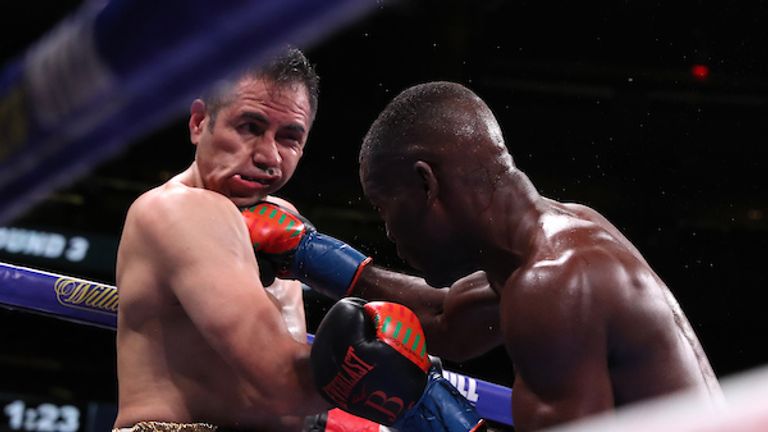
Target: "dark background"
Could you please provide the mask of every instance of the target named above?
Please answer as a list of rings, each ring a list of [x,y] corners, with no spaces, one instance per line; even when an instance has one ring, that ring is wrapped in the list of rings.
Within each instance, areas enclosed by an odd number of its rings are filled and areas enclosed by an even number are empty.
[[[397,3],[382,1],[375,13],[305,50],[322,78],[319,114],[297,174],[283,192],[320,229],[358,246],[384,266],[409,271],[384,236],[382,225],[362,195],[357,176],[357,150],[370,123],[391,98],[408,85],[431,80],[454,80],[469,86],[487,101],[498,117],[514,159],[546,197],[591,205],[615,223],[638,247],[673,291],[701,339],[717,375],[723,377],[767,363],[764,333],[768,324],[760,290],[766,287],[764,252],[768,243],[768,195],[765,178],[768,101],[767,4],[760,1],[729,4],[695,1],[653,2],[628,0],[568,5],[545,1],[509,1],[455,2],[419,0]],[[73,400],[115,401],[114,333],[0,309],[0,391],[32,393]],[[127,207],[136,196],[187,167],[193,156],[183,114],[177,120],[135,142],[124,154],[95,169],[89,176],[56,192],[12,225],[31,229],[73,232],[118,239]],[[21,52],[81,3],[70,0],[42,4],[30,2],[1,2],[0,9],[4,29],[0,55],[7,59]],[[511,386],[511,369],[502,350],[496,350],[483,358],[448,368]],[[311,331],[329,303],[311,294],[306,301]],[[72,274],[71,268],[57,262],[31,262],[23,257],[2,257],[6,261]],[[112,268],[78,271],[77,276],[113,283]],[[710,67],[707,79],[695,79],[690,70],[696,63]]]

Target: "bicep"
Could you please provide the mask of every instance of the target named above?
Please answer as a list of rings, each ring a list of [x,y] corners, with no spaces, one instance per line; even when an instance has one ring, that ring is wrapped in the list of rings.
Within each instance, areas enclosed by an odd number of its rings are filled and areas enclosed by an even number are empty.
[[[171,289],[189,318],[207,341],[220,351],[230,350],[229,356],[238,356],[238,342],[246,337],[254,343],[259,343],[254,338],[259,339],[259,329],[270,332],[279,330],[282,323],[279,319],[278,311],[266,294],[258,281],[258,276],[248,269],[243,268],[246,264],[232,257],[225,262],[217,256],[216,247],[209,247],[208,256],[196,263],[192,261],[175,269],[170,285]],[[260,326],[250,325],[255,317],[259,317]]]
[[[527,351],[523,354],[514,354],[513,359],[517,376],[524,381],[529,391],[533,393],[544,403],[564,402],[581,406],[580,410],[591,410],[590,406],[601,407],[607,402],[612,401],[612,392],[606,359],[598,346],[594,351],[590,351],[590,342],[582,338],[583,346],[575,346],[575,341],[565,344],[559,344],[549,338],[549,347],[542,349],[531,346],[515,346],[515,351]],[[541,339],[548,339],[550,335],[540,333]]]
[[[257,264],[247,241],[247,233],[236,209],[216,203],[181,203],[178,208],[173,208],[164,220],[155,224],[153,236],[157,252],[158,271],[163,271],[170,289],[195,327],[212,347],[239,366],[254,354],[251,347],[258,346],[260,340],[267,340],[271,336],[279,342],[281,333],[287,334],[278,309],[272,305],[259,281]],[[187,205],[192,205],[195,209],[183,209]]]

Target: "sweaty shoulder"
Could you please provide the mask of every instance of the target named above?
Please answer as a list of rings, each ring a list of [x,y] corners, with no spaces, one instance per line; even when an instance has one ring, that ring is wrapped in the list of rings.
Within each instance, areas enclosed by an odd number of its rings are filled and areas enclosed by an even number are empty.
[[[645,261],[641,254],[630,240],[628,240],[620,230],[613,225],[607,218],[592,208],[578,204],[563,204],[564,207],[575,214],[582,219],[591,221],[625,248],[643,262]]]
[[[215,242],[217,238],[240,238],[247,239],[246,227],[237,208],[229,199],[215,192],[199,188],[189,187],[172,181],[145,193],[134,202],[128,212],[122,242],[122,246],[158,259],[169,266],[174,264],[173,260],[178,259],[200,250],[199,245],[208,241]]]
[[[623,235],[604,218],[588,207],[572,205],[561,205],[542,215],[531,258],[516,273],[513,285],[517,287],[528,287],[533,291],[551,296],[552,290],[580,301],[605,299],[600,297],[617,295],[617,288],[646,285],[647,281],[653,283],[654,276],[639,253]]]
[[[135,224],[137,228],[148,233],[155,229],[180,229],[194,221],[214,223],[217,217],[237,215],[236,208],[232,202],[221,194],[200,188],[189,187],[176,182],[169,182],[143,194],[132,204],[127,216],[127,224]]]
[[[564,208],[546,214],[540,219],[530,258],[507,280],[502,297],[502,307],[509,318],[504,324],[508,346],[515,352],[518,362],[522,355],[546,333],[548,341],[558,337],[559,342],[553,346],[569,347],[572,340],[584,340],[596,335],[605,335],[610,317],[625,311],[639,291],[644,291],[653,284],[653,276],[629,250],[600,224]]]

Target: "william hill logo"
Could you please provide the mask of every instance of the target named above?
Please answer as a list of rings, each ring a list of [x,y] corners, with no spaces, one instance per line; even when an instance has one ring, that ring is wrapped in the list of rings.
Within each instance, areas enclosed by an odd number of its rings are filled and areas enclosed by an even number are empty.
[[[117,313],[118,305],[118,299],[117,288],[110,286],[97,284],[80,280],[76,280],[64,277],[59,277],[54,284],[54,289],[58,302],[65,306],[95,310],[100,312]]]

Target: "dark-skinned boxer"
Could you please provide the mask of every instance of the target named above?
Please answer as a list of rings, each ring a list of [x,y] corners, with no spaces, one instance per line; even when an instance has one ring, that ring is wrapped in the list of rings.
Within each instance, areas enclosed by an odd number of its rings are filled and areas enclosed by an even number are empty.
[[[322,275],[314,280],[307,271],[316,264],[303,259],[302,250],[313,246],[299,243],[286,274],[333,296],[353,295],[371,300],[382,299],[405,304],[419,316],[434,354],[448,359],[479,354],[503,343],[514,365],[515,379],[512,406],[516,430],[530,431],[573,420],[627,404],[679,391],[692,391],[715,404],[720,398],[719,385],[696,335],[671,292],[633,244],[601,214],[586,206],[555,201],[541,196],[526,175],[513,162],[498,123],[488,106],[470,90],[456,83],[436,82],[410,87],[394,99],[371,126],[360,152],[360,177],[365,194],[384,220],[389,238],[396,243],[399,255],[423,275],[425,279],[395,273],[367,264],[360,254],[355,259],[343,244],[326,251],[340,256],[335,262],[348,262],[347,284],[329,290]]]

